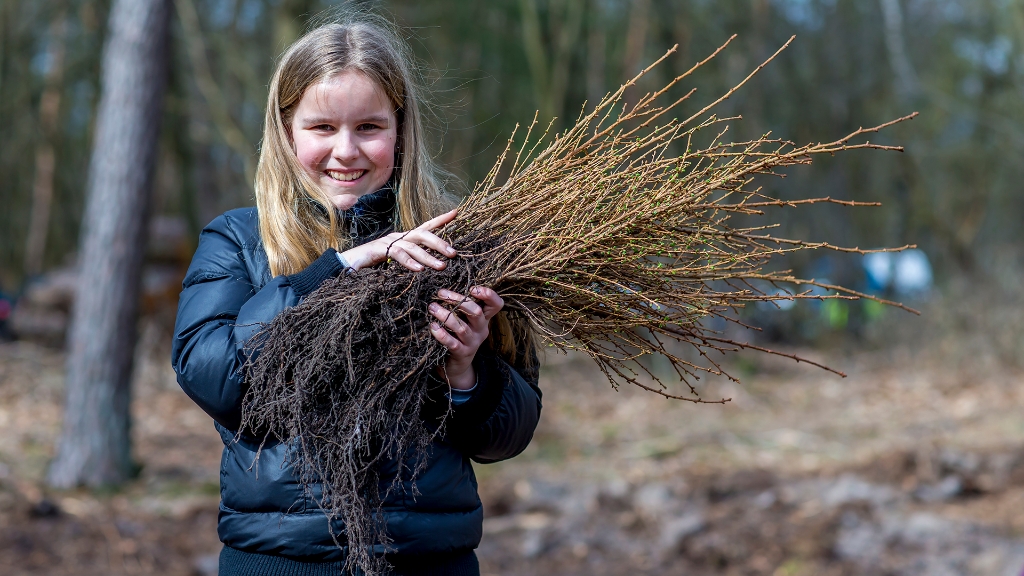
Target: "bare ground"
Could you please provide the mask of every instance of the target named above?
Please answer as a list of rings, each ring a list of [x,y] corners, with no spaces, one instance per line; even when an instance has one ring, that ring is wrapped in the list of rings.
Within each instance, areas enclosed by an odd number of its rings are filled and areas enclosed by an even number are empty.
[[[1005,344],[1023,313],[1002,310],[981,342],[949,334],[977,334],[969,324],[979,317],[967,307],[962,313],[939,315],[924,325],[902,318],[879,329],[918,335],[919,345],[847,352],[840,345],[827,352],[800,351],[850,374],[846,379],[785,360],[748,355],[731,365],[743,384],[717,379],[700,384],[704,398],[731,397],[726,405],[690,405],[630,389],[613,391],[584,358],[551,354],[546,358],[541,382],[545,391],[543,421],[530,449],[510,462],[477,467],[487,514],[484,540],[478,552],[485,574],[949,574],[1020,575],[1024,566],[1024,373],[1015,362],[1016,344]],[[0,345],[0,535],[0,574],[215,574],[218,465],[221,443],[209,419],[178,390],[167,362],[166,332],[148,325],[140,342],[135,402],[135,452],[141,468],[138,478],[122,490],[101,493],[48,491],[41,482],[61,421],[63,353],[25,342]],[[941,338],[919,336],[929,330],[941,331]]]

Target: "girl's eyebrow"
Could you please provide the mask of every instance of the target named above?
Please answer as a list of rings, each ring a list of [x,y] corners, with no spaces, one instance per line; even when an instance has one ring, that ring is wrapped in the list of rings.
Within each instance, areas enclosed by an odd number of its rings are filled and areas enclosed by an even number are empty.
[[[308,117],[302,119],[302,124],[312,125],[329,124],[333,124],[334,120],[324,117]]]
[[[314,117],[303,118],[302,123],[306,125],[310,125],[314,126],[322,124],[332,124],[336,123],[336,119],[325,117],[314,116]],[[389,118],[386,116],[371,116],[359,120],[358,124],[367,123],[389,124]]]
[[[369,123],[388,124],[390,119],[386,116],[371,116],[361,120],[360,123]]]

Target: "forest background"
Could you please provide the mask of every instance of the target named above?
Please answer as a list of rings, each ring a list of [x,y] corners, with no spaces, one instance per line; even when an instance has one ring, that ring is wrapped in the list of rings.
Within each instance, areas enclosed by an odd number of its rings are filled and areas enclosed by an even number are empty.
[[[798,41],[748,87],[729,100],[721,112],[744,115],[732,128],[737,139],[769,132],[800,142],[824,140],[919,109],[923,115],[880,136],[907,147],[907,155],[845,154],[772,187],[786,199],[818,195],[885,203],[882,209],[806,211],[783,216],[785,233],[867,247],[919,244],[931,257],[941,277],[982,269],[995,248],[1019,244],[1024,197],[1018,193],[1023,167],[1017,159],[1024,147],[1024,9],[1019,2],[934,0],[895,1],[787,0],[730,1],[502,0],[484,3],[440,0],[431,2],[386,1],[382,6],[409,29],[411,43],[424,61],[435,92],[434,120],[441,161],[470,186],[487,171],[514,125],[532,117],[574,119],[586,101],[593,102],[678,42],[680,53],[648,77],[638,91],[658,85],[713,50],[733,32],[740,37],[723,57],[699,72],[693,83],[706,98],[733,84],[795,33]],[[0,204],[0,287],[15,293],[28,275],[66,263],[78,240],[108,2],[101,1],[4,1],[0,6]],[[162,126],[154,214],[183,216],[193,234],[223,210],[252,203],[252,181],[268,80],[276,57],[329,2],[309,0],[177,0],[172,26],[173,61]],[[46,224],[44,249],[25,255],[30,232],[33,187],[52,177],[53,209]],[[52,174],[38,171],[36,157],[43,146],[52,146],[57,162]]]
[[[744,117],[730,124],[732,141],[771,134],[800,143],[829,140],[918,110],[921,115],[878,134],[877,143],[905,146],[905,154],[854,151],[787,171],[787,178],[764,180],[767,192],[786,200],[819,196],[883,204],[875,209],[816,206],[772,211],[779,235],[865,248],[916,244],[928,258],[934,282],[907,292],[872,283],[860,256],[799,253],[777,265],[902,300],[924,312],[922,317],[837,301],[745,310],[746,319],[767,329],[749,336],[826,362],[852,375],[846,380],[744,355],[730,365],[744,382],[705,381],[702,393],[734,399],[721,409],[671,406],[626,391],[616,396],[586,362],[572,356],[545,359],[545,418],[530,450],[507,464],[477,468],[488,516],[481,555],[485,572],[534,574],[705,573],[805,574],[944,573],[1019,574],[1024,560],[1024,434],[1018,413],[1024,404],[1024,250],[1021,154],[1024,150],[1024,2],[1013,0],[391,0],[374,3],[404,26],[433,91],[430,120],[440,163],[453,172],[450,188],[464,193],[487,172],[516,123],[555,118],[559,128],[677,43],[679,51],[627,93],[627,100],[665,83],[738,33],[732,45],[679,89],[698,88],[692,107],[728,90],[795,34],[793,45],[717,111]],[[319,14],[338,3],[321,0],[172,0],[170,64],[159,135],[133,392],[133,455],[139,466],[136,479],[116,491],[52,491],[43,480],[62,420],[64,341],[83,216],[111,0],[0,0],[0,336],[20,338],[0,348],[0,476],[0,567],[11,573],[209,573],[217,551],[215,525],[219,441],[207,418],[177,389],[166,358],[179,285],[201,227],[226,209],[254,204],[252,186],[267,87],[276,57]],[[4,324],[12,307],[28,319],[11,331]]]

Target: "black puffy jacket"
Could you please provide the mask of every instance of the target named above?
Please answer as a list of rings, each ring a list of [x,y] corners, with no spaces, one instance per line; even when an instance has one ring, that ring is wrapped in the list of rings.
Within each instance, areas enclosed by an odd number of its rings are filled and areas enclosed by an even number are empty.
[[[304,492],[285,460],[288,444],[266,444],[256,461],[257,444],[236,436],[245,388],[240,372],[243,345],[258,329],[286,308],[292,306],[342,269],[332,249],[297,275],[271,277],[259,233],[256,208],[231,210],[212,221],[201,233],[200,242],[184,280],[176,320],[172,362],[182,389],[213,418],[224,443],[221,471],[221,500],[218,529],[221,541],[235,549],[308,561],[340,561],[346,553],[334,543],[324,514]],[[397,555],[429,554],[474,549],[482,535],[482,508],[470,459],[483,463],[511,458],[527,447],[538,421],[541,405],[536,371],[510,367],[505,361],[481,348],[475,361],[479,384],[468,401],[453,408],[444,436],[434,442],[427,465],[416,481],[417,496],[407,478],[401,479],[402,490],[391,491],[384,502],[387,529]],[[356,243],[389,229],[395,200],[388,189],[365,197],[347,217]],[[381,485],[390,485],[396,475],[394,463],[380,467]],[[333,526],[334,534],[342,534],[342,525]]]

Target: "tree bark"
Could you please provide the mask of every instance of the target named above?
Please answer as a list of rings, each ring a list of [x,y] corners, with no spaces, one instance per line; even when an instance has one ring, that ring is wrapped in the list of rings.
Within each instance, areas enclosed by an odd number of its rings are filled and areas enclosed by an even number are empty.
[[[129,400],[140,283],[148,208],[155,163],[168,63],[169,0],[115,0],[110,12],[108,41],[102,60],[102,85],[87,187],[87,198],[80,242],[80,278],[69,331],[64,425],[47,480],[52,486],[66,488],[78,485],[99,486],[119,483],[131,476]]]

